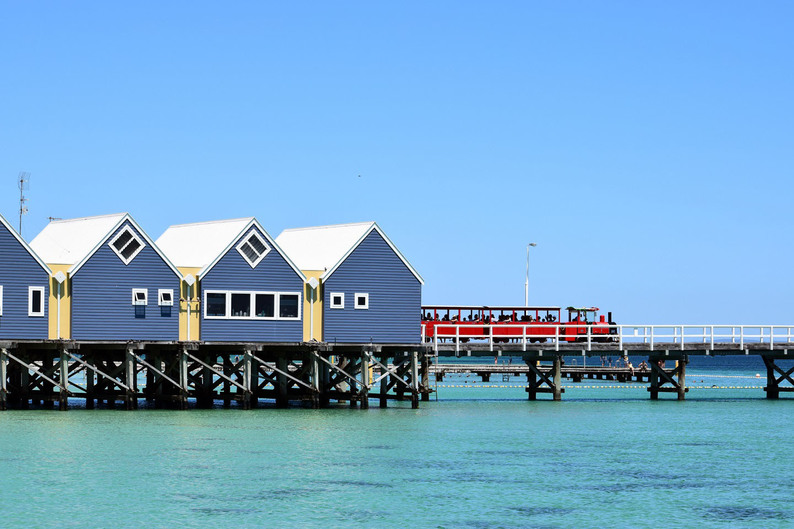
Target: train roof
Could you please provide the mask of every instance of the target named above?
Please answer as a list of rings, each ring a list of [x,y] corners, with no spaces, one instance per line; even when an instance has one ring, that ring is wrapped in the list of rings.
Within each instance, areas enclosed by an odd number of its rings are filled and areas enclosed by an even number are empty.
[[[565,310],[572,311],[580,311],[595,312],[601,310],[597,307],[576,307],[570,306],[565,308]]]
[[[465,310],[479,310],[483,309],[490,310],[561,310],[561,307],[557,306],[477,306],[451,305],[423,305],[421,309],[433,309],[437,310],[441,309],[446,310],[456,309]]]

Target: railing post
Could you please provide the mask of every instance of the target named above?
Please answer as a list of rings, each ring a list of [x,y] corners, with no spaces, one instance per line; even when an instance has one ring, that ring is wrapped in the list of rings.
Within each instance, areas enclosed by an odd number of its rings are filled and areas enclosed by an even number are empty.
[[[769,330],[770,338],[770,350],[773,350],[774,336],[774,326],[770,326]]]
[[[588,323],[586,328],[587,330],[587,350],[589,351],[593,350],[592,337],[593,326]]]
[[[651,325],[650,328],[650,350],[653,351],[654,345],[654,330],[655,326]]]
[[[681,325],[680,329],[681,331],[681,349],[683,352],[684,348],[684,325]]]
[[[456,352],[460,352],[460,348],[459,325],[455,325],[456,347]]]
[[[559,335],[560,325],[556,325],[555,328],[555,346],[556,344],[555,350],[558,351],[560,350],[560,342]]]
[[[619,348],[622,352],[623,348],[623,325],[618,326],[619,346]]]
[[[523,351],[527,351],[527,326],[523,324],[522,328],[523,336]]]
[[[744,349],[744,326],[740,326],[739,328],[740,340],[740,347],[743,351]],[[734,327],[732,332],[736,331]]]

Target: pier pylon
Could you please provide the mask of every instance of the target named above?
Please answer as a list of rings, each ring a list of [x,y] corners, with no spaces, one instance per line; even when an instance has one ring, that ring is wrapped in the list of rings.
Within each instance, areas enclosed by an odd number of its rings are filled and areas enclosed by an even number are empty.
[[[525,357],[524,359],[529,369],[527,376],[528,385],[526,389],[529,400],[537,400],[537,393],[551,393],[554,401],[560,401],[565,389],[561,387],[561,376],[562,366],[564,362],[562,356],[554,355],[552,365],[540,365],[540,357]]]
[[[684,400],[688,389],[685,384],[686,365],[688,362],[688,355],[680,355],[674,358],[675,364],[674,369],[665,369],[666,361],[672,359],[669,355],[668,351],[664,357],[650,357],[648,362],[651,369],[649,390],[651,400],[658,400],[659,392],[673,392],[677,394],[677,400]]]

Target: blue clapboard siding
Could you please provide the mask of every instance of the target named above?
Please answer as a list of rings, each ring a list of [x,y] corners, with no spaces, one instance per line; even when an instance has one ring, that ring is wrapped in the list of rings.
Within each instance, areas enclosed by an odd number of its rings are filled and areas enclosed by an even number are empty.
[[[158,305],[158,289],[172,289],[175,301],[179,299],[180,278],[131,224],[125,223],[102,243],[100,247],[75,274],[71,282],[72,300],[72,338],[78,340],[179,340],[179,318],[178,303],[164,311]],[[129,264],[125,265],[107,243],[127,224],[146,245]],[[136,317],[136,307],[132,305],[132,288],[148,288],[148,303],[144,308],[143,317]]]
[[[324,283],[324,322],[323,333],[324,341],[330,342],[365,343],[370,341],[380,343],[419,343],[421,339],[420,317],[421,307],[421,284],[377,231],[373,230]],[[330,309],[330,296],[332,292],[343,292],[345,296],[345,309]],[[354,309],[354,293],[369,293],[369,309]]]
[[[303,280],[274,247],[253,270],[236,249],[239,241],[235,241],[231,248],[201,280],[201,339],[205,341],[222,341],[301,342],[303,338],[302,313],[303,289]],[[301,294],[301,319],[288,321],[282,320],[266,320],[208,319],[204,318],[204,292],[213,290],[234,291],[254,291],[293,292]],[[247,230],[243,236],[247,236],[251,230]]]
[[[3,288],[2,298],[3,310],[0,319],[0,339],[48,339],[48,318],[49,274],[4,225],[0,221],[0,284]],[[28,317],[28,286],[40,286],[45,288],[43,301],[45,312],[43,317]]]

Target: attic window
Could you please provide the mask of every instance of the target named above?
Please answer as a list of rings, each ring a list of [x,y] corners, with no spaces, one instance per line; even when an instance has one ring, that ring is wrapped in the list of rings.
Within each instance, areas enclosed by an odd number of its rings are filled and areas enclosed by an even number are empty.
[[[238,252],[242,255],[252,268],[255,268],[267,254],[271,249],[256,231],[251,231],[237,247]]]
[[[143,242],[139,239],[129,227],[125,227],[110,243],[110,246],[119,257],[123,261],[125,265],[130,263],[138,253],[142,250],[144,246]]]

